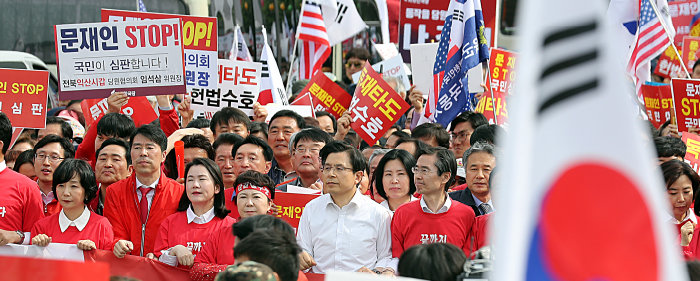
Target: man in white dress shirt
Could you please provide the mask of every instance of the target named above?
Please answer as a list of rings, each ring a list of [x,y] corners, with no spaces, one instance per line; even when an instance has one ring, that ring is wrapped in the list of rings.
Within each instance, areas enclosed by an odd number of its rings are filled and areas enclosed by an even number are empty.
[[[366,166],[363,156],[358,150],[342,142],[335,141],[326,145],[320,152],[323,164],[321,177],[326,194],[309,202],[303,211],[297,232],[297,241],[303,250],[300,263],[302,271],[310,268],[312,273],[325,273],[331,271],[349,271],[374,272],[394,275],[396,266],[391,254],[391,215],[389,211],[358,191],[358,186],[363,177]]]

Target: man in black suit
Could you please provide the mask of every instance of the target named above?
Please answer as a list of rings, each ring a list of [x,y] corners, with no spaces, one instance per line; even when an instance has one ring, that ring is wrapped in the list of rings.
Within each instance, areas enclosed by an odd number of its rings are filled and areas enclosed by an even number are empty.
[[[484,142],[477,142],[468,149],[463,155],[465,173],[466,175],[467,188],[463,190],[452,192],[449,194],[452,199],[472,207],[477,216],[488,214],[495,210],[491,198],[489,180],[491,172],[496,167],[496,159],[494,153],[494,145]]]

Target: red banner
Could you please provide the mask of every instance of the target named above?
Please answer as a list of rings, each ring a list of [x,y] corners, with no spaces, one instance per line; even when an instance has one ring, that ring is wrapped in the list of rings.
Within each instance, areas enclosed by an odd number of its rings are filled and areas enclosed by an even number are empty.
[[[410,44],[438,42],[440,38],[441,31],[444,25],[450,0],[402,0],[399,24],[399,50],[405,63],[411,63],[410,52]]]
[[[277,217],[280,217],[292,226],[296,232],[303,210],[306,204],[312,200],[320,196],[319,194],[302,194],[282,192],[277,192],[275,196],[274,202],[277,207]]]
[[[401,116],[408,110],[409,106],[404,99],[403,99],[382,79],[382,75],[377,73],[367,61],[361,72],[361,74],[349,109],[351,113],[352,121],[351,125],[355,132],[370,146],[376,143]]]
[[[483,97],[479,101],[474,111],[482,114],[489,120],[489,124],[494,124],[503,125],[504,123],[508,123],[508,113],[506,104],[506,100],[507,94],[498,92],[494,93],[493,100],[490,92],[484,92]],[[497,113],[494,119],[494,110]],[[495,99],[495,103],[492,101]]]
[[[688,79],[672,79],[672,91],[675,111],[678,129],[679,132],[687,132],[689,127],[698,127],[698,123],[700,120],[700,80]]]
[[[700,173],[700,136],[693,134],[687,133],[682,135],[682,141],[686,144],[687,150],[686,148],[686,153],[684,158],[685,162],[689,164],[692,168],[692,169],[698,173]]]
[[[74,261],[70,261],[11,256],[0,256],[0,263],[3,267],[2,280],[9,281],[40,280],[65,281],[108,281],[110,277],[108,264],[100,262],[96,263],[86,263]],[[113,256],[113,252],[108,252]]]
[[[109,276],[118,276],[134,278],[140,280],[157,280],[180,281],[190,281],[189,273],[187,270],[165,264],[159,261],[138,256],[128,255],[121,259],[116,257],[112,251],[98,250],[84,251],[84,257],[87,265],[93,266],[87,262],[109,263]],[[89,276],[83,272],[80,273]]]
[[[680,59],[677,55],[673,47],[669,46],[660,56],[657,64],[655,68],[653,73],[660,76],[667,78],[677,78],[679,73],[682,69],[682,63]]]
[[[0,69],[0,111],[6,113],[14,128],[45,128],[48,83],[49,75],[48,71],[25,70],[9,69]]]
[[[352,98],[353,97],[349,94],[337,84],[329,79],[324,73],[318,72],[309,82],[306,86],[300,93],[298,97],[292,104],[306,105],[308,97],[307,92],[311,98],[313,111],[325,111],[333,115],[337,120],[350,105]]]
[[[687,36],[683,38],[683,45],[681,53],[682,61],[686,66],[689,72],[693,72],[692,71],[693,66],[697,60],[698,56],[698,50],[700,46],[700,37]]]
[[[694,15],[700,12],[700,5],[697,0],[687,0],[683,1],[668,1],[668,12],[672,19],[673,26],[676,28],[676,34],[674,42],[677,44],[681,44],[684,37],[690,33],[690,28],[689,26]]]
[[[511,52],[495,48],[491,48],[490,60],[489,64],[490,72],[490,88],[494,93],[511,94],[512,88],[512,83],[514,83],[516,75],[515,69],[517,57],[516,53]]]
[[[666,84],[656,85],[643,84],[641,88],[642,94],[643,95],[646,112],[650,122],[657,128],[666,121],[671,119],[671,114],[673,107],[673,97],[671,91],[671,86]]]
[[[157,118],[157,115],[147,98],[142,96],[138,96],[136,97],[130,97],[126,105],[123,106],[120,112],[121,113],[131,117],[137,127],[151,122]],[[101,100],[97,99],[86,99],[81,102],[81,107],[84,113],[86,125],[87,127],[100,117],[104,115],[108,112],[107,97]]]

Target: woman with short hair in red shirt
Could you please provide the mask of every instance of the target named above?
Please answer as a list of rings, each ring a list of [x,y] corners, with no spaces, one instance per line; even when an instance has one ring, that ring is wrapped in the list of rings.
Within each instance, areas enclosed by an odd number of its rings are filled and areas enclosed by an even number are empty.
[[[41,246],[46,246],[50,243],[56,243],[77,244],[78,249],[85,250],[102,249],[107,251],[111,248],[113,240],[113,228],[107,219],[89,210],[86,204],[96,197],[97,187],[94,173],[88,163],[82,160],[74,159],[65,159],[56,169],[53,176],[52,189],[62,209],[57,213],[39,220],[34,226],[31,232],[32,236],[31,244]]]

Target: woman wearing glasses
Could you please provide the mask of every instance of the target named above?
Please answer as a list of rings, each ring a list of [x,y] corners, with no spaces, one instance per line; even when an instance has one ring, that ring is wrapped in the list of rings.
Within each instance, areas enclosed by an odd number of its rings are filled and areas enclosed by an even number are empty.
[[[379,204],[393,212],[400,206],[416,199],[412,196],[415,191],[414,178],[412,168],[416,163],[411,154],[405,150],[395,149],[385,154],[379,162],[373,174],[372,178],[378,194],[386,200]]]
[[[62,208],[58,213],[42,219],[37,222],[31,231],[32,237],[31,241],[32,245],[45,246],[52,242],[57,243],[76,244],[79,249],[87,251],[97,249],[110,250],[113,240],[113,228],[107,219],[89,210],[85,204],[96,197],[97,187],[94,174],[89,164],[83,160],[71,159],[65,159],[57,168],[53,174],[53,183],[52,190]]]

